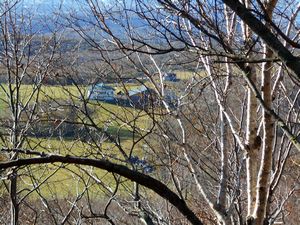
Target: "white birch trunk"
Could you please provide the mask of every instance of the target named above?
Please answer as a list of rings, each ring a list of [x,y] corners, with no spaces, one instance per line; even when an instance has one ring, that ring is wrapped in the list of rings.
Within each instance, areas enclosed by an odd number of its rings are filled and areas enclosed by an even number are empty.
[[[258,154],[260,146],[260,139],[257,133],[258,126],[257,125],[257,102],[256,98],[254,94],[249,86],[247,86],[247,110],[246,133],[246,152],[245,156],[246,160],[247,187],[247,217],[250,221],[253,213],[256,201],[256,188],[258,168]],[[249,27],[243,22],[243,31],[244,39],[245,43],[250,45],[252,40],[253,33]],[[257,72],[254,64],[248,64],[249,72],[248,76],[252,81],[255,85],[257,83],[257,79],[256,74]],[[246,0],[244,5],[248,8],[251,8],[250,0]],[[249,57],[253,57],[253,54],[250,54]]]
[[[258,177],[256,197],[256,202],[254,214],[254,221],[255,225],[263,225],[264,221],[266,217],[266,211],[268,203],[268,196],[270,184],[270,180],[272,165],[273,142],[274,140],[274,122],[271,114],[269,113],[263,108],[262,111],[262,129],[263,127],[262,153],[261,164]],[[272,62],[264,62],[262,68],[262,97],[265,103],[268,108],[272,109],[272,81],[271,83],[272,75]],[[278,0],[271,0],[266,3],[266,10],[268,18],[272,18],[272,14],[276,4]],[[273,54],[272,50],[268,48],[266,44],[264,44],[264,52],[265,58],[272,58]]]

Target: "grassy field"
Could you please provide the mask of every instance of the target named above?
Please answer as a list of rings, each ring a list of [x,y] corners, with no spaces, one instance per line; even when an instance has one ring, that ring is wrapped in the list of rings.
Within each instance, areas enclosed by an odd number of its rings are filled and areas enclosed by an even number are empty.
[[[101,130],[106,128],[106,130],[116,142],[109,140],[105,140],[98,143],[90,140],[86,142],[81,140],[77,137],[39,137],[29,136],[24,144],[24,148],[31,149],[41,152],[97,158],[107,157],[111,160],[124,159],[122,153],[116,143],[121,147],[123,152],[142,158],[143,140],[137,143],[133,142],[139,138],[134,128],[147,129],[151,124],[151,119],[144,111],[128,107],[123,107],[103,102],[89,101],[86,106],[95,125]],[[40,197],[36,190],[32,193],[28,192],[38,183],[43,183],[38,189],[42,195],[48,199],[59,197],[64,198],[68,196],[73,196],[79,193],[87,186],[91,186],[89,193],[94,196],[100,197],[104,195],[105,189],[94,180],[88,178],[87,171],[93,174],[95,177],[113,188],[115,184],[113,176],[105,171],[86,167],[80,168],[74,165],[64,165],[58,164],[53,164],[38,166],[32,166],[21,169],[20,188],[27,188],[21,195],[25,196],[29,193],[29,198],[35,199]],[[19,99],[22,106],[28,101],[32,104],[36,99],[47,108],[54,108],[63,105],[73,106],[67,111],[61,109],[61,115],[70,114],[76,114],[76,118],[74,122],[83,123],[90,123],[89,119],[82,113],[78,113],[83,107],[83,98],[86,97],[87,87],[81,86],[43,86],[37,91],[32,94],[35,87],[32,85],[21,85]],[[2,85],[0,92],[0,119],[6,120],[10,117],[10,113],[5,92],[9,91],[7,85]],[[122,185],[121,190],[131,189],[132,183],[128,181],[124,181]],[[189,79],[192,74],[183,72],[178,74],[180,79]],[[128,91],[139,87],[141,85],[135,84],[125,84]],[[115,92],[122,91],[125,87],[117,86]],[[8,146],[9,141],[2,143],[2,145]],[[117,163],[127,163],[122,160]],[[59,108],[55,112],[59,113]]]
[[[91,117],[92,121],[97,127],[102,129],[105,127],[108,133],[112,134],[114,136],[118,135],[127,147],[129,143],[124,140],[132,138],[133,129],[138,128],[146,129],[151,122],[148,115],[144,111],[128,107],[123,107],[116,105],[103,102],[91,101],[86,104],[89,111],[87,115]],[[42,86],[39,96],[39,102],[45,102],[45,107],[57,107],[57,117],[66,116],[65,113],[74,114],[78,114],[74,122],[79,123],[91,123],[91,122],[82,111],[84,109],[81,94],[86,97],[86,87],[64,86]],[[9,109],[3,88],[0,92],[0,96],[1,118],[4,119],[9,117]],[[20,92],[20,98],[22,103],[25,104],[31,94],[33,89],[33,85],[22,85]],[[35,97],[30,100],[35,102],[36,98]],[[61,109],[61,105],[67,107]],[[52,101],[57,102],[56,106]],[[128,88],[136,88],[132,86]],[[4,87],[6,92],[7,87]]]
[[[187,80],[195,76],[196,77],[204,77],[206,74],[204,70],[202,72],[202,70],[197,72],[191,71],[185,71],[179,70],[175,70],[174,73],[176,73],[178,79],[185,80]]]
[[[99,129],[107,128],[106,130],[116,141],[123,151],[135,155],[140,155],[143,142],[133,143],[133,132],[135,127],[145,129],[152,122],[144,111],[126,107],[119,106],[102,102],[92,101],[86,104],[90,111],[91,118]],[[40,166],[32,166],[19,171],[24,174],[21,176],[22,188],[32,189],[34,183],[44,182],[40,189],[44,196],[53,197],[54,193],[58,193],[58,197],[62,198],[80,192],[85,186],[82,180],[87,180],[88,175],[83,171],[74,165],[69,165],[63,166],[59,164],[54,165]],[[37,151],[67,155],[85,156],[94,158],[109,157],[113,160],[119,158],[123,158],[121,152],[113,141],[105,140],[99,143],[91,141],[85,142],[77,138],[67,137],[69,138],[55,137],[46,138],[42,137],[28,137],[23,148],[33,149]],[[33,94],[32,103],[38,97],[40,102],[46,102],[47,104],[54,101],[60,104],[66,104],[82,109],[82,96],[86,96],[86,87],[64,86],[42,86],[38,96],[37,92]],[[2,86],[0,93],[0,110],[1,108],[0,118],[5,119],[9,118],[9,110],[5,94],[8,89],[7,86]],[[28,101],[35,86],[29,85],[23,85],[20,90],[20,100],[23,105]],[[100,170],[93,170],[93,174],[113,187],[114,180],[112,175]],[[76,112],[77,116],[75,122],[82,123],[90,123],[83,113]],[[98,196],[103,190],[101,186],[93,184],[94,180],[90,183],[85,185],[92,185],[92,192]],[[29,195],[34,198],[39,197],[36,192]],[[136,85],[132,85],[127,88],[136,88]],[[33,176],[28,176],[28,174],[34,175],[35,180],[31,180]],[[85,167],[90,172],[92,168]],[[50,108],[54,105],[45,105]],[[7,146],[7,142],[1,144]],[[136,140],[139,135],[135,135]],[[130,184],[123,183],[125,186]],[[62,110],[62,114],[66,113]]]
[[[38,188],[40,193],[49,200],[54,199],[57,197],[60,199],[73,196],[80,193],[87,186],[89,186],[89,194],[95,198],[100,198],[105,195],[106,191],[96,180],[99,180],[112,188],[116,185],[113,178],[113,175],[102,170],[86,166],[77,167],[76,165],[63,165],[59,163],[44,165],[36,165],[25,168],[19,171],[23,174],[20,188],[24,188],[29,190],[33,188],[33,183],[43,183],[45,184]],[[78,141],[74,141],[49,139],[35,139],[31,141],[31,147],[39,143],[39,148],[45,152],[54,152],[57,154],[67,155],[65,154],[80,156],[86,156],[96,158],[102,158],[101,154],[97,154],[97,147]],[[114,152],[115,157],[120,157],[115,145],[106,141],[101,148],[102,153],[108,154]],[[39,194],[36,192],[31,193],[29,197],[31,199],[39,198]],[[88,173],[92,174],[97,179],[89,179]],[[126,186],[131,185],[131,182],[122,184]],[[23,194],[24,195],[29,192],[25,190]],[[127,143],[129,147],[131,143]]]

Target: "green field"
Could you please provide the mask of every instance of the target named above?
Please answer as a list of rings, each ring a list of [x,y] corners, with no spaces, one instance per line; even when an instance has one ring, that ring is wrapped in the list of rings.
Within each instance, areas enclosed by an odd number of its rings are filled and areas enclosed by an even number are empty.
[[[193,77],[202,77],[206,76],[206,72],[201,70],[197,72],[193,71],[189,71],[175,70],[174,73],[176,73],[178,79],[185,80],[187,80]]]
[[[64,114],[76,114],[75,121],[80,128],[85,123],[90,125],[93,121],[93,132],[97,134],[103,129],[111,136],[110,140],[106,138],[94,140],[83,141],[77,137],[40,137],[28,136],[22,147],[32,149],[36,151],[66,155],[72,155],[99,158],[108,157],[112,160],[123,159],[124,152],[128,155],[140,155],[143,142],[136,142],[143,129],[147,129],[151,124],[151,120],[147,114],[143,111],[127,107],[123,107],[102,102],[93,101],[85,102],[89,112],[87,114],[90,118],[80,111],[84,109],[82,97],[86,96],[86,87],[66,86],[42,86],[39,93],[35,92],[32,94],[35,87],[31,85],[23,85],[20,89],[19,100],[21,105],[29,102],[29,105],[38,99],[38,103],[45,104],[45,107],[58,107],[54,110],[57,117],[65,116]],[[23,174],[20,182],[23,183],[21,187],[31,189],[34,183],[38,183],[47,179],[39,189],[44,196],[53,197],[53,193],[59,193],[59,198],[76,193],[85,187],[83,180],[88,177],[86,173],[74,165],[67,165],[61,168],[60,163],[55,165],[39,166],[33,166],[19,170]],[[10,111],[5,93],[8,91],[8,87],[4,85],[0,91],[0,118],[4,121],[10,118]],[[113,182],[112,175],[100,170],[94,170],[93,174],[103,181],[108,183]],[[92,183],[96,182],[91,180],[92,191],[97,195],[104,190],[98,185]],[[2,145],[6,147],[10,146],[9,138],[5,135],[2,135]],[[32,197],[38,197],[37,191],[29,195]],[[33,174],[36,180],[34,180],[27,174]],[[40,113],[42,119],[47,117],[42,113]],[[64,108],[59,112],[62,105],[70,108]],[[133,85],[127,88],[134,88],[137,87]],[[87,171],[92,169],[86,167]],[[0,130],[4,131],[3,126]],[[22,194],[26,195],[27,191]],[[109,186],[113,187],[113,183]],[[74,109],[78,110],[73,112]],[[125,181],[124,185],[127,185]]]

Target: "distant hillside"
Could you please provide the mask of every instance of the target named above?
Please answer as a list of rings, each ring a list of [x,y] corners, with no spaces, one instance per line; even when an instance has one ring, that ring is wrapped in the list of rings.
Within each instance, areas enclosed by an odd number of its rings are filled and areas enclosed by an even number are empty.
[[[54,32],[52,31],[60,32],[65,31],[66,27],[69,27],[69,22],[72,21],[72,25],[74,28],[74,25],[80,26],[87,30],[93,26],[96,22],[95,19],[88,10],[89,10],[88,6],[84,0],[24,0],[17,4],[17,12],[26,16],[30,16],[31,24],[31,29],[25,31],[28,32],[43,34],[49,34]],[[118,19],[118,21],[108,20],[107,24],[116,36],[123,38],[125,35],[124,29],[121,27],[126,24],[125,18],[116,16]],[[136,17],[130,18],[130,23],[135,31],[143,29],[146,31],[145,24],[142,20]],[[69,29],[68,31],[70,36],[75,34]]]

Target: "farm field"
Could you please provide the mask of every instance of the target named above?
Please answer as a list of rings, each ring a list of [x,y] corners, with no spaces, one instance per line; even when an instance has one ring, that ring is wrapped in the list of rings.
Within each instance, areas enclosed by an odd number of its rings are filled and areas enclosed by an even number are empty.
[[[206,76],[206,72],[201,70],[197,72],[189,71],[179,70],[175,70],[174,73],[176,73],[178,79],[183,80],[187,80],[195,76],[198,77],[202,77]]]
[[[152,120],[146,112],[142,110],[129,107],[123,107],[105,102],[86,100],[88,87],[71,85],[67,86],[54,86],[42,85],[39,90],[35,90],[37,87],[33,85],[21,85],[19,100],[23,105],[30,104],[36,101],[39,102],[41,108],[47,109],[52,107],[54,112],[48,113],[58,119],[71,116],[80,128],[75,130],[74,134],[65,137],[56,135],[40,135],[37,131],[37,136],[28,136],[23,147],[48,154],[54,153],[63,155],[86,156],[92,158],[98,158],[109,157],[111,160],[118,159],[118,163],[122,162],[124,152],[128,155],[137,156],[143,159],[143,141],[138,141],[138,139],[148,128],[152,126]],[[110,188],[114,187],[114,179],[112,175],[104,171],[87,167],[80,168],[74,165],[67,165],[63,167],[59,164],[42,166],[32,166],[20,170],[21,183],[20,187],[26,189],[23,194],[33,200],[42,196],[48,199],[54,199],[58,197],[62,199],[67,196],[76,195],[85,189],[87,185],[91,185],[90,191],[90,195],[100,197],[105,194],[105,188],[98,184],[100,180],[105,182]],[[8,89],[7,85],[1,83],[0,96],[0,119],[4,121],[9,118],[10,112],[6,96]],[[102,136],[95,140],[86,140],[81,136],[85,134],[83,127],[87,124],[92,125],[100,130],[110,135],[111,139]],[[115,92],[124,91],[124,87],[128,91],[139,88],[139,84],[128,83],[123,85],[114,86]],[[52,125],[43,126],[41,122],[36,122],[42,131],[53,129]],[[84,180],[88,180],[89,175],[86,173],[92,173],[95,179],[88,184],[83,183]],[[121,188],[130,189],[132,182],[124,181]],[[72,174],[76,174],[83,179],[76,180]],[[41,117],[50,118],[46,113],[40,113]],[[33,183],[42,183],[41,187],[35,187]],[[7,142],[3,143],[2,139],[2,146],[7,147]],[[186,80],[192,74],[185,74]],[[31,193],[33,188],[37,189]],[[93,129],[93,133],[98,132]],[[107,84],[111,86],[116,84]],[[6,160],[2,157],[0,160]],[[82,112],[86,108],[86,112]],[[52,193],[56,193],[55,197]]]
[[[74,115],[74,122],[78,124],[78,130],[84,129],[79,134],[75,130],[75,134],[67,137],[53,135],[47,138],[43,136],[30,136],[26,138],[24,148],[33,149],[40,152],[44,152],[49,154],[54,153],[64,155],[86,156],[93,158],[98,158],[109,157],[113,160],[122,158],[122,150],[128,155],[137,155],[141,156],[143,142],[138,140],[141,130],[146,129],[151,125],[151,119],[144,111],[127,107],[123,107],[103,102],[92,101],[85,103],[88,110],[89,119],[85,114],[81,112],[84,107],[82,97],[86,95],[87,87],[65,86],[42,86],[39,95],[34,92],[34,97],[30,97],[35,87],[31,85],[22,85],[20,92],[20,101],[25,105],[27,101],[34,102],[38,96],[40,102],[46,104],[46,107],[57,107],[57,111],[64,105],[61,112],[55,112],[56,117]],[[87,171],[89,171],[100,180],[105,181],[112,188],[114,179],[112,175],[100,170],[88,168],[84,171],[78,167],[71,165],[64,166],[62,169],[60,164],[40,166],[33,166],[20,170],[23,185],[20,187],[29,189],[23,193],[25,197],[35,185],[32,184],[41,182],[47,184],[37,188],[34,194],[30,194],[30,198],[40,197],[40,194],[50,199],[57,197],[63,198],[79,192],[85,188],[83,181],[75,180],[70,171],[76,174],[80,174],[79,177],[88,178]],[[88,139],[90,140],[81,139],[80,135],[85,132],[84,127],[92,122],[94,126],[110,135],[110,139],[96,135],[97,140]],[[0,93],[1,120],[4,121],[9,118],[9,109],[5,97],[5,92],[8,88],[3,84]],[[88,185],[94,185],[94,188],[90,189],[97,197],[104,190],[95,185],[95,180]],[[6,136],[2,135],[2,140],[1,142],[4,147],[9,147]],[[44,127],[43,129],[52,129],[53,125]],[[52,193],[58,193],[59,196],[52,196]],[[93,127],[93,133],[98,133]],[[128,87],[135,88],[135,84]],[[4,131],[3,126],[0,130]],[[1,160],[5,160],[2,156]],[[32,180],[33,176],[36,180]],[[127,185],[125,181],[124,185]],[[129,181],[128,185],[131,185]]]
[[[83,104],[82,98],[86,98],[87,87],[79,86],[42,86],[38,95],[36,90],[32,97],[33,91],[35,87],[32,85],[23,85],[20,89],[20,96],[19,98],[21,103],[25,104],[29,101],[33,102],[37,100],[37,95],[38,97],[38,102],[46,102],[53,101],[59,104],[66,106],[67,104],[72,105],[79,106]],[[146,113],[139,110],[128,107],[123,107],[116,105],[103,102],[89,101],[86,106],[90,107],[94,110],[95,114],[93,118],[97,122],[103,122],[107,120],[112,118],[116,119],[116,117],[123,121],[121,122],[129,122],[138,115],[141,121],[135,121],[141,124],[138,125],[145,124]],[[8,103],[5,94],[8,88],[6,85],[1,85],[0,94],[0,107],[2,114],[8,110]],[[139,86],[136,85],[128,85],[128,91]],[[50,107],[52,105],[47,105]]]
[[[24,196],[34,188],[34,183],[37,182],[45,183],[30,195],[30,199],[40,198],[40,195],[50,200],[57,198],[62,199],[68,196],[75,196],[86,188],[86,186],[90,186],[89,191],[90,196],[100,198],[105,195],[105,190],[99,183],[100,181],[113,188],[114,186],[114,180],[113,176],[105,171],[86,166],[79,167],[75,165],[67,165],[63,166],[59,163],[40,166],[31,166],[25,169],[20,170],[21,183],[20,188],[25,188]],[[101,154],[97,154],[97,147],[89,145],[80,141],[45,139],[44,140],[36,139],[31,141],[36,144],[38,142],[42,151],[51,153],[53,151],[57,154],[66,155],[85,156],[85,155],[91,158],[101,158]],[[116,158],[121,158],[114,144],[106,142],[103,145],[101,149],[103,154],[110,155]],[[123,141],[122,144],[124,148],[128,147],[127,151],[130,151],[131,144],[130,141]],[[125,188],[129,185],[132,185],[131,182],[124,180],[122,187],[119,189]],[[89,174],[93,176],[93,177],[88,184],[83,182],[83,180],[89,180]],[[139,144],[136,148],[142,148]],[[138,154],[136,150],[134,154]],[[52,194],[56,192],[56,196]]]

